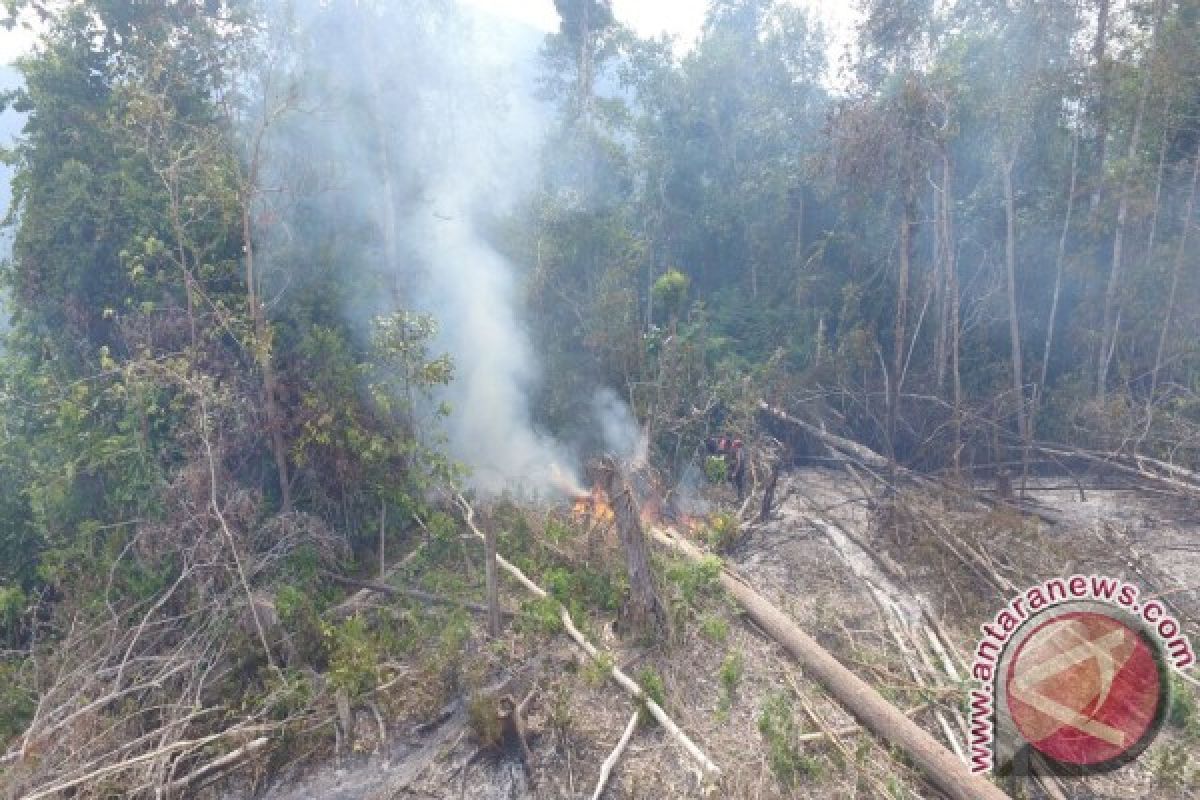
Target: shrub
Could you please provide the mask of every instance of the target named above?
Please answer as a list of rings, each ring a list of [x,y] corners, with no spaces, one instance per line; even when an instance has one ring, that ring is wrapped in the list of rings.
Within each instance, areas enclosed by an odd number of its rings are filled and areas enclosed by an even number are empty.
[[[666,577],[678,587],[684,601],[693,607],[701,597],[713,594],[718,586],[722,563],[717,556],[707,555],[698,561],[678,560],[671,563],[666,570]]]
[[[730,651],[722,663],[718,675],[722,691],[719,706],[720,711],[728,711],[732,706],[736,691],[744,672],[743,658],[740,652]]]
[[[648,698],[661,707],[665,704],[665,686],[662,678],[653,667],[647,666],[638,673],[637,680]],[[639,723],[648,724],[653,720],[643,703],[639,713]]]
[[[797,747],[795,726],[791,702],[787,694],[777,693],[768,698],[764,705],[758,721],[758,727],[767,746],[767,758],[769,767],[780,783],[789,788],[794,787],[802,777],[817,777],[820,772],[820,765],[815,759],[802,754]]]
[[[727,640],[729,635],[729,624],[726,619],[716,614],[707,614],[701,619],[700,624],[701,635],[715,643],[722,644]]]
[[[706,458],[704,466],[705,476],[709,483],[714,484],[718,484],[722,483],[728,479],[728,463],[723,457],[716,455],[711,455]]]
[[[719,552],[727,551],[736,541],[740,533],[740,527],[737,519],[734,515],[727,512],[717,512],[710,517],[706,533],[706,538],[710,547]]]

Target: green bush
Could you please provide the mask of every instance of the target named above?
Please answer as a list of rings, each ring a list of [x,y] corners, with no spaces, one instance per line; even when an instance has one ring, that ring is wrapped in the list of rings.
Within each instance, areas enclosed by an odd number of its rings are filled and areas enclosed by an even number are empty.
[[[1167,716],[1167,723],[1175,728],[1184,730],[1193,735],[1200,735],[1200,716],[1198,712],[1196,699],[1192,691],[1184,682],[1174,675],[1171,675],[1169,694],[1170,698]]]
[[[728,463],[725,458],[718,455],[709,455],[705,461],[704,468],[706,478],[710,484],[720,484],[728,479]]]
[[[637,681],[644,691],[647,697],[660,707],[664,707],[666,694],[663,679],[653,667],[646,666],[637,674]],[[654,720],[643,703],[639,713],[639,720],[641,724],[649,724]]]
[[[740,533],[740,527],[737,519],[733,514],[726,512],[717,512],[710,517],[706,530],[706,539],[710,547],[719,552],[726,552],[737,540]]]
[[[676,317],[682,312],[690,284],[690,280],[686,274],[675,268],[670,268],[655,281],[652,288],[652,295],[655,306],[663,310],[668,318]]]
[[[723,661],[718,674],[722,692],[719,704],[720,711],[727,711],[732,707],[736,691],[744,672],[744,664],[741,652],[731,651]]]
[[[700,630],[702,635],[706,638],[715,643],[722,644],[728,639],[729,633],[729,624],[726,619],[716,614],[707,614],[700,620]]]
[[[325,634],[330,652],[329,679],[334,687],[345,691],[352,698],[357,698],[378,684],[378,672],[382,658],[378,642],[362,616],[356,615],[339,624],[326,627]]]
[[[707,555],[698,561],[680,560],[672,562],[666,570],[666,578],[677,586],[685,603],[694,607],[702,597],[714,595],[719,585],[719,578],[722,567],[722,561],[717,556]]]
[[[796,742],[797,735],[790,698],[786,694],[776,693],[766,700],[758,720],[758,728],[767,746],[767,759],[769,767],[780,783],[789,788],[794,787],[802,777],[817,777],[820,773],[820,764],[816,760],[801,753]]]

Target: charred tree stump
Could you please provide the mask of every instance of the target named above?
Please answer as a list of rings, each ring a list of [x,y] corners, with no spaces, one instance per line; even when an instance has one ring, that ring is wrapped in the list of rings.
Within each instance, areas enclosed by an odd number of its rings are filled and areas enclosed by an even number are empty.
[[[774,464],[771,468],[767,483],[765,488],[758,520],[759,524],[767,522],[774,507],[775,503],[775,495],[780,469],[778,464]]]
[[[625,557],[630,589],[630,594],[623,616],[630,628],[641,635],[651,635],[664,625],[666,619],[650,565],[648,544],[641,522],[637,502],[614,457],[606,455],[595,468],[595,472],[608,496],[613,510],[618,534]]]

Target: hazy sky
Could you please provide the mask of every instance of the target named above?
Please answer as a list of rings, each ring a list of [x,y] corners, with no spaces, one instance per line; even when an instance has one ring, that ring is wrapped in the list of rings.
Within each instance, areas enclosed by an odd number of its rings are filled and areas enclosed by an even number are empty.
[[[687,50],[698,36],[709,0],[612,0],[616,17],[644,36],[653,36],[665,32],[679,37],[682,49]],[[541,30],[552,31],[557,29],[558,19],[552,0],[464,0],[469,4],[517,19]],[[852,0],[786,0],[794,4],[806,7],[818,16],[825,25],[832,40],[831,45],[837,50],[848,40],[857,16]]]
[[[679,37],[682,50],[687,50],[699,34],[708,0],[612,0],[616,16],[644,37],[666,32]],[[523,22],[540,30],[549,31],[557,29],[558,19],[552,0],[464,0],[468,3]],[[810,9],[824,22],[836,47],[847,40],[857,15],[850,0],[787,0]],[[28,49],[34,38],[34,33],[19,27],[12,32],[0,29],[0,63],[8,63]]]

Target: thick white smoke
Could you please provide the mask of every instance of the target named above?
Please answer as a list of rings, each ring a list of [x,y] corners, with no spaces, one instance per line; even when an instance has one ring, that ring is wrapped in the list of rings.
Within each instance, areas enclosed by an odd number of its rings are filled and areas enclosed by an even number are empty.
[[[379,235],[361,244],[378,270],[391,276],[396,298],[355,299],[346,312],[360,321],[394,309],[397,302],[431,313],[440,323],[434,350],[452,355],[455,377],[442,398],[452,410],[445,424],[451,456],[472,469],[471,483],[485,493],[520,487],[548,491],[580,491],[574,455],[551,435],[536,428],[530,399],[541,377],[534,349],[521,322],[519,271],[491,245],[486,230],[535,189],[542,142],[555,112],[535,97],[543,35],[531,29],[472,8],[439,0],[417,0],[407,7],[342,0],[283,0],[280,20],[294,20],[300,60],[306,65],[304,104],[320,112],[293,124],[289,135],[307,161],[335,165],[331,190],[318,198],[324,223],[342,231],[373,228]],[[607,446],[626,458],[645,457],[636,422],[614,392],[599,393],[593,407]]]
[[[611,388],[604,388],[597,392],[592,401],[593,415],[600,428],[606,450],[633,465],[643,465],[648,457],[648,440],[628,405]]]

